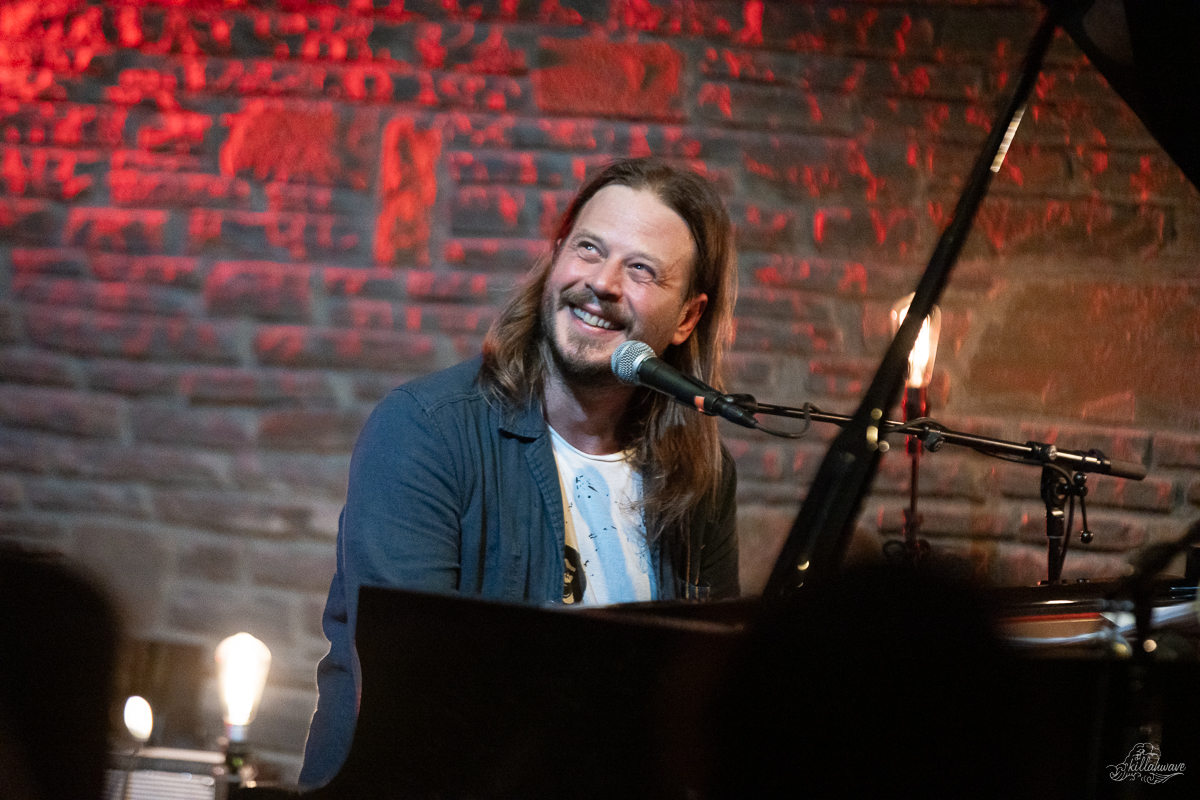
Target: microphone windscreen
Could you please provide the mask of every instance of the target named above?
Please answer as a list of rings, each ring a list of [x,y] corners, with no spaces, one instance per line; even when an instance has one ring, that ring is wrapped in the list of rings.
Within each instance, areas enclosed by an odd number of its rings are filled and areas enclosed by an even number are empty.
[[[621,382],[630,385],[639,385],[638,368],[645,359],[655,355],[653,349],[648,345],[640,341],[632,340],[624,343],[617,347],[611,358],[611,370]]]

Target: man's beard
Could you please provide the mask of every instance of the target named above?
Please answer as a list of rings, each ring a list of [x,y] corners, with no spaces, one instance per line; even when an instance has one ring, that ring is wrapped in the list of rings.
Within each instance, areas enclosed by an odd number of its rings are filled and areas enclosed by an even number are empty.
[[[590,291],[579,290],[568,292],[557,298],[548,296],[543,301],[541,311],[541,346],[544,358],[547,354],[552,361],[556,372],[566,384],[574,388],[602,388],[619,384],[608,362],[567,355],[558,344],[555,327],[557,312],[565,308],[570,314],[569,304],[582,305],[593,303],[599,305],[607,318],[621,320],[622,316],[606,302],[598,300]],[[590,347],[583,343],[579,348],[579,352],[586,354]],[[563,334],[570,343],[572,335],[569,330]]]

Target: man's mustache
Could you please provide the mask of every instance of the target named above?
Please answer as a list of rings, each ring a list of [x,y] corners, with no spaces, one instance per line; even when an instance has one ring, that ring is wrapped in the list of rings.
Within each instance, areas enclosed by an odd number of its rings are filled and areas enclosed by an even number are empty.
[[[560,306],[573,305],[581,308],[590,306],[599,308],[601,317],[623,328],[628,328],[631,324],[620,305],[614,302],[598,298],[592,290],[584,288],[564,290],[560,295]]]

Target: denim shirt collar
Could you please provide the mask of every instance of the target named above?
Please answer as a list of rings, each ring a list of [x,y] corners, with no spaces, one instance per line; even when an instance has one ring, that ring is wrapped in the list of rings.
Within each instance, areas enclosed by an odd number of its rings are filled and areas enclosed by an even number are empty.
[[[523,407],[504,407],[501,412],[499,427],[501,431],[523,439],[532,440],[539,438],[546,432],[547,428],[543,413],[541,399],[535,398]]]

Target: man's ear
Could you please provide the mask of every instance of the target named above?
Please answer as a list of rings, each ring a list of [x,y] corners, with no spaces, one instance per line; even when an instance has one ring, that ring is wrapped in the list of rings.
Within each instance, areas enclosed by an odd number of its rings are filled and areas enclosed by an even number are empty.
[[[707,305],[708,299],[706,294],[701,293],[687,301],[682,309],[679,324],[672,338],[672,344],[679,345],[686,341],[698,323]]]

